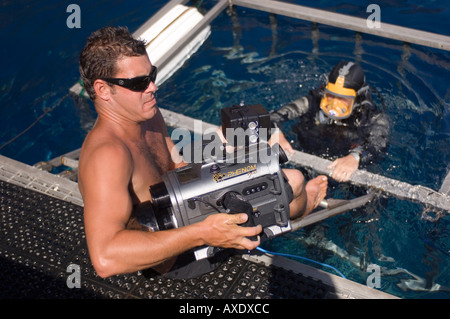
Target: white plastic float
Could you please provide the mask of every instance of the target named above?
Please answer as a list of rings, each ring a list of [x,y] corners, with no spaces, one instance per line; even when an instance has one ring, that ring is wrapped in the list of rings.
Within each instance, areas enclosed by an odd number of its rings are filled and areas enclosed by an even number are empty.
[[[173,49],[179,42],[183,41],[190,32],[203,19],[203,15],[195,8],[186,6],[181,4],[177,4],[171,8],[156,21],[150,24],[146,23],[133,34],[134,37],[145,40],[146,44],[146,50],[153,65],[158,66],[158,76],[155,84],[160,85],[165,81],[183,65],[185,61],[192,56],[210,35],[211,31],[208,24],[199,32],[195,36],[189,43],[179,49],[177,53],[166,63],[160,68],[159,62],[163,60],[165,55]],[[81,83],[77,83],[70,88],[71,92],[77,95],[87,95],[83,89]]]

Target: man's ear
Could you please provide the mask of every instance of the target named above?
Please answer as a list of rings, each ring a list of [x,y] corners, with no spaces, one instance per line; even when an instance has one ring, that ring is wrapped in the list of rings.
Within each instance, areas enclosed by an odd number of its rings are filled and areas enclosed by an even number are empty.
[[[99,79],[96,79],[93,86],[97,97],[101,99],[106,101],[110,99],[110,95],[112,94],[113,88],[109,85],[103,80]]]

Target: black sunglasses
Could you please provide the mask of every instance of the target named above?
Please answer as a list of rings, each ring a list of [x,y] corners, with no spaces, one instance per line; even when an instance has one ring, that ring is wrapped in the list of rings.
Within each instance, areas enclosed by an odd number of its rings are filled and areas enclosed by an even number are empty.
[[[112,84],[118,85],[132,91],[138,92],[142,92],[147,89],[151,82],[155,83],[156,78],[157,74],[157,66],[152,66],[151,70],[149,75],[145,76],[141,76],[133,78],[100,78],[100,79]]]

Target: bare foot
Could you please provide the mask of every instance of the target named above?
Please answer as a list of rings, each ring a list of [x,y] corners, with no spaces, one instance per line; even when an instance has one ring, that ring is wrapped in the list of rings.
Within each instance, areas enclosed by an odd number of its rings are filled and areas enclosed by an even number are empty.
[[[313,210],[318,207],[321,201],[325,198],[327,190],[328,184],[328,180],[326,176],[321,175],[307,182],[305,188],[307,195],[307,204],[306,209],[303,215],[304,217],[308,214]]]

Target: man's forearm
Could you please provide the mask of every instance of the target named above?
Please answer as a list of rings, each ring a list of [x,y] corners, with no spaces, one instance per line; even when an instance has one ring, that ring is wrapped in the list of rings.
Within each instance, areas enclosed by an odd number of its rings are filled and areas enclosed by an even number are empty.
[[[153,267],[159,265],[172,258],[188,250],[203,244],[201,237],[201,230],[197,229],[199,225],[191,225],[185,227],[163,231],[155,232],[148,232],[136,230],[129,230],[125,229],[117,233],[100,252],[100,247],[90,249],[91,253],[91,258],[97,273],[102,277],[107,277],[118,274],[124,273],[128,273]]]

